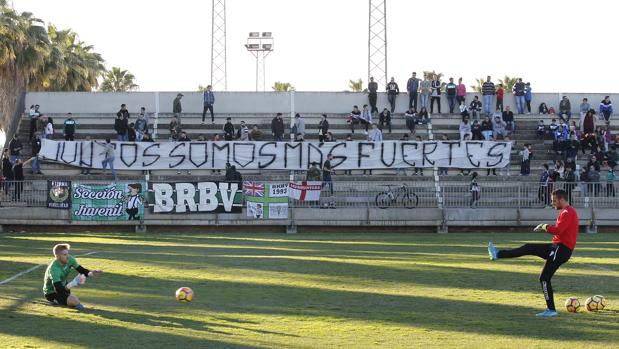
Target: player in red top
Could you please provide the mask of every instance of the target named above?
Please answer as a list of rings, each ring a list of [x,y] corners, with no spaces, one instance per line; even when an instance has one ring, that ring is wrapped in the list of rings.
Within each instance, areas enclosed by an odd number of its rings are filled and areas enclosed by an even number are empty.
[[[576,210],[569,203],[566,191],[560,189],[552,192],[552,203],[555,208],[561,211],[557,219],[556,225],[540,224],[533,231],[544,231],[553,235],[552,243],[548,244],[526,244],[515,249],[507,250],[496,250],[493,244],[489,243],[488,249],[491,260],[520,257],[526,255],[532,255],[537,256],[546,260],[539,279],[541,283],[547,306],[547,310],[541,313],[536,316],[549,317],[558,315],[554,302],[553,290],[551,284],[551,278],[560,266],[569,260],[575,247],[578,234],[578,218]]]

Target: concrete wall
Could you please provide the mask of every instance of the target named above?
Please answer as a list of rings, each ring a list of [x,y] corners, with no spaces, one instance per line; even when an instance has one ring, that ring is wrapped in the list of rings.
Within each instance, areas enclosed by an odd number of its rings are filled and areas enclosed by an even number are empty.
[[[334,92],[297,92],[293,94],[285,92],[216,92],[215,112],[227,114],[273,114],[277,112],[287,113],[291,111],[291,97],[294,96],[294,111],[301,113],[347,113],[352,109],[352,105],[362,105],[368,103],[366,93]],[[78,92],[31,92],[26,95],[26,108],[33,104],[39,104],[43,113],[68,113],[81,114],[116,113],[122,103],[126,103],[131,113],[138,112],[141,106],[146,107],[148,111],[153,112],[157,109],[157,103],[161,113],[172,113],[172,100],[176,97],[177,92],[130,92],[126,93]],[[182,92],[184,96],[182,102],[184,113],[202,113],[202,94],[198,92]],[[572,104],[572,110],[576,114],[583,97],[587,97],[591,105],[596,109],[606,94],[592,93],[566,93]],[[544,102],[558,110],[558,104],[563,93],[534,93],[532,107],[535,113],[540,103]],[[408,107],[408,95],[401,93],[396,100],[396,113],[403,113]],[[505,105],[515,110],[515,102],[513,94],[505,94]],[[381,109],[388,106],[386,93],[380,93],[377,105]],[[447,98],[441,97],[442,112],[448,111]],[[611,100],[619,101],[619,94],[611,94]],[[467,97],[469,103],[476,94],[469,93]]]

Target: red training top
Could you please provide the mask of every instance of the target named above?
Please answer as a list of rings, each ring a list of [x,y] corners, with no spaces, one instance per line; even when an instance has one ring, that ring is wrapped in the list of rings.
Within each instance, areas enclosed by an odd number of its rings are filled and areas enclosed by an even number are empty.
[[[499,88],[496,92],[496,96],[498,100],[503,100],[504,94],[504,90],[501,88]]]
[[[578,216],[576,211],[572,206],[568,206],[562,210],[557,218],[556,225],[547,225],[547,232],[554,235],[552,242],[558,244],[563,244],[571,250],[574,250],[578,234]]]

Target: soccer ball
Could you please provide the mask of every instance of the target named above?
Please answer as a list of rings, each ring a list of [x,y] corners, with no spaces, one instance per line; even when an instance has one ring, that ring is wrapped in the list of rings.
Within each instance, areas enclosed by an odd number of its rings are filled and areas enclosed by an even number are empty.
[[[193,292],[189,287],[181,287],[176,291],[175,296],[178,301],[182,303],[188,303],[192,301],[194,293]]]
[[[599,311],[603,310],[606,306],[607,303],[604,297],[600,295],[595,295],[591,297],[589,297],[586,301],[586,309],[589,311]]]
[[[568,312],[577,313],[581,306],[579,300],[575,297],[570,297],[566,300],[565,305],[566,307]]]

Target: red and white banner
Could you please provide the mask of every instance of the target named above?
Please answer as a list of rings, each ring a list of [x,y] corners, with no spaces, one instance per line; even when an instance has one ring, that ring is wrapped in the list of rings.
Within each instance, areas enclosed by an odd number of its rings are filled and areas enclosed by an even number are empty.
[[[301,182],[290,182],[288,188],[289,197],[301,201],[317,201],[320,199],[320,195],[322,186],[322,182],[318,181],[303,181]]]

